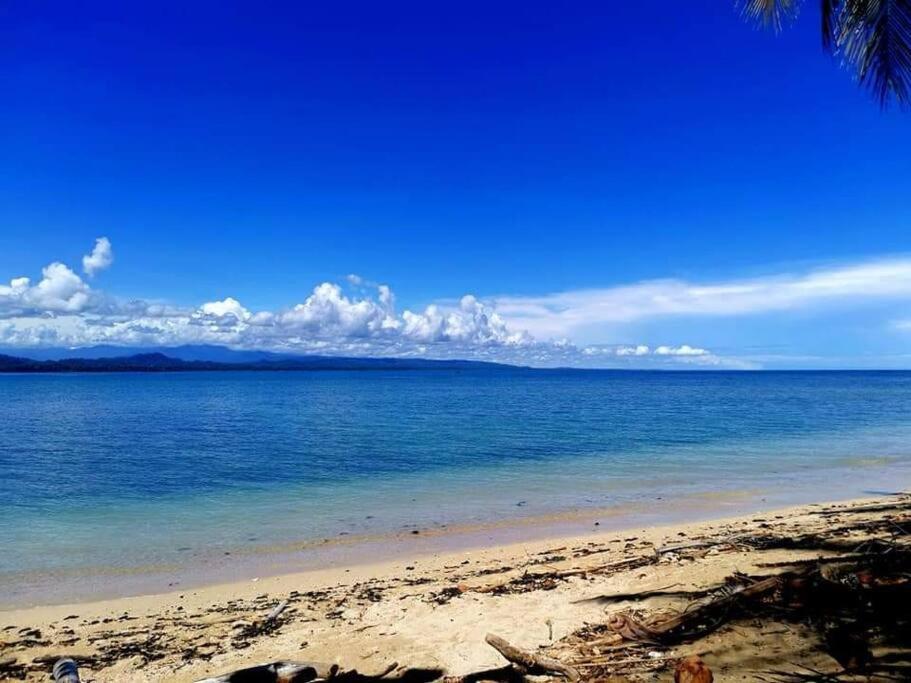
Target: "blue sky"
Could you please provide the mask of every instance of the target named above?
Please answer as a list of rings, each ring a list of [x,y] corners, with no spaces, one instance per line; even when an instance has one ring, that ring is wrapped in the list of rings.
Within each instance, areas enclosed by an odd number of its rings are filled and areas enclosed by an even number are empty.
[[[907,112],[882,111],[820,47],[816,6],[810,3],[795,26],[777,36],[746,24],[730,2],[686,3],[457,3],[323,3],[264,7],[259,3],[4,3],[0,10],[0,84],[4,93],[0,125],[0,343],[9,346],[210,342],[305,351],[502,358],[538,364],[733,367],[911,367],[910,317],[911,129]],[[110,241],[113,263],[86,274],[81,259],[102,235]],[[55,261],[67,265],[49,275],[41,270]]]

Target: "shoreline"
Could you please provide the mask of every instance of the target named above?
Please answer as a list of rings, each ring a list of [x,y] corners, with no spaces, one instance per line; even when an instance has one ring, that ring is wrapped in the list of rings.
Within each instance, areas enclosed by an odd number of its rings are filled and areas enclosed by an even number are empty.
[[[442,549],[428,548],[422,541],[440,539],[446,541],[459,534],[460,529],[431,529],[418,534],[422,539],[405,532],[377,537],[331,539],[330,543],[337,547],[387,542],[390,538],[409,543],[389,550],[390,556],[372,560],[366,555],[358,553],[352,561],[280,573],[246,577],[234,580],[176,587],[172,590],[122,595],[112,595],[81,600],[66,600],[56,603],[0,607],[0,626],[6,615],[45,611],[53,612],[77,607],[90,608],[94,605],[116,605],[124,601],[156,601],[190,593],[199,594],[243,593],[250,583],[261,586],[271,583],[282,584],[290,582],[310,583],[344,578],[387,575],[407,565],[438,561],[453,561],[464,556],[481,557],[514,556],[540,547],[569,543],[590,543],[633,532],[654,534],[671,533],[682,529],[734,522],[751,515],[737,514],[699,519],[687,519],[642,527],[622,521],[618,526],[602,525],[600,521],[609,514],[622,515],[617,509],[608,508],[596,510],[579,510],[563,514],[527,517],[465,527],[480,534],[490,533],[495,528],[505,532],[507,536],[487,536],[489,542],[476,545],[448,547]],[[751,514],[785,513],[826,504],[864,504],[881,498],[872,497],[827,501],[823,503],[755,511]],[[509,535],[525,528],[532,530],[543,521],[550,522],[553,533],[536,534],[527,538],[509,539]],[[575,530],[562,535],[555,531],[562,521]],[[323,542],[315,541],[303,544],[321,546]],[[590,520],[598,521],[599,525],[591,529]],[[587,531],[581,531],[581,523],[587,527]]]
[[[411,528],[390,533],[354,535],[239,548],[223,555],[208,555],[182,565],[161,565],[126,567],[99,566],[68,570],[0,571],[0,577],[10,589],[0,595],[0,613],[44,606],[89,604],[94,602],[156,595],[243,583],[250,580],[340,570],[459,553],[502,549],[519,544],[538,544],[569,539],[596,538],[607,533],[670,527],[721,521],[733,517],[812,505],[814,497],[802,490],[773,493],[766,490],[744,489],[707,491],[679,496],[672,500],[663,497],[607,507],[578,508],[553,513],[521,515],[488,522]],[[868,499],[845,493],[826,497],[826,503],[847,502]],[[870,492],[871,499],[884,492]]]
[[[497,662],[483,644],[483,633],[493,631],[526,646],[548,642],[546,621],[557,639],[590,620],[603,618],[603,608],[583,601],[608,588],[660,586],[671,581],[695,585],[709,578],[747,569],[756,562],[745,553],[708,556],[685,566],[665,568],[673,573],[660,576],[661,565],[619,576],[584,575],[585,567],[595,561],[622,560],[634,553],[653,553],[660,546],[733,533],[776,532],[791,533],[825,527],[831,516],[861,506],[910,500],[905,494],[896,494],[778,508],[699,521],[609,529],[469,549],[453,550],[244,580],[137,596],[0,610],[0,653],[24,664],[24,680],[44,680],[47,659],[62,654],[74,655],[98,681],[190,681],[247,664],[278,659],[332,661],[341,656],[353,657],[359,669],[369,671],[393,659],[411,665],[438,666],[450,673],[462,673]],[[284,599],[294,605],[279,632],[247,642],[230,635],[238,623],[251,623]],[[573,578],[498,595],[482,592],[486,584],[515,581],[568,569]],[[763,559],[783,559],[800,555],[800,551],[771,551]],[[128,643],[143,643],[138,649]]]

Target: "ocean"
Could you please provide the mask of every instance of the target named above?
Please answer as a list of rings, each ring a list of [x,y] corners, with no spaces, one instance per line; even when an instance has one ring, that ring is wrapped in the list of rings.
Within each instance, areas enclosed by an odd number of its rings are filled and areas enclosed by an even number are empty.
[[[444,544],[448,529],[471,542],[492,542],[513,527],[530,536],[558,523],[588,526],[601,514],[614,525],[652,523],[903,490],[911,480],[911,372],[709,372],[537,371],[497,370],[254,372],[0,376],[0,606],[166,588],[202,581],[244,577],[349,558],[360,542],[370,556],[390,552],[413,536],[425,544]]]

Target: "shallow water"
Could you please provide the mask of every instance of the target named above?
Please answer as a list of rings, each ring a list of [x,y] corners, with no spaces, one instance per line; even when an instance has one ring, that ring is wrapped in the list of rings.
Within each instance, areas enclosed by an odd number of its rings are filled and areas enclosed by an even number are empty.
[[[48,581],[60,588],[80,577],[130,575],[141,569],[211,571],[246,566],[240,557],[292,550],[301,562],[312,548],[302,542],[487,523],[575,510],[614,507],[648,522],[689,509],[703,514],[726,508],[700,496],[711,492],[737,494],[746,507],[849,497],[907,487],[911,463],[911,372],[677,373],[513,370],[505,371],[222,373],[0,376],[0,603],[26,598]],[[693,506],[669,506],[687,499]]]

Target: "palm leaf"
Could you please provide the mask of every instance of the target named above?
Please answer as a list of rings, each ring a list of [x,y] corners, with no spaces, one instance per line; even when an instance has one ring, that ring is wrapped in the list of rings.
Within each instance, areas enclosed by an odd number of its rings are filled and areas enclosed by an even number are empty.
[[[821,0],[821,30],[823,46],[836,56],[840,56],[853,71],[859,83],[871,91],[884,108],[894,99],[900,106],[911,105],[911,0]],[[778,31],[797,17],[802,0],[737,0],[744,14],[760,25]]]
[[[901,105],[911,104],[911,0],[845,0],[833,25],[834,51],[842,55],[848,64],[852,66],[859,82],[871,90],[882,106],[886,106],[893,97]]]
[[[835,27],[840,9],[840,0],[821,0],[821,28],[822,40],[824,48],[831,50],[833,45]]]
[[[794,20],[798,14],[801,0],[742,0],[742,11],[747,17],[768,28],[779,31],[787,24]]]

